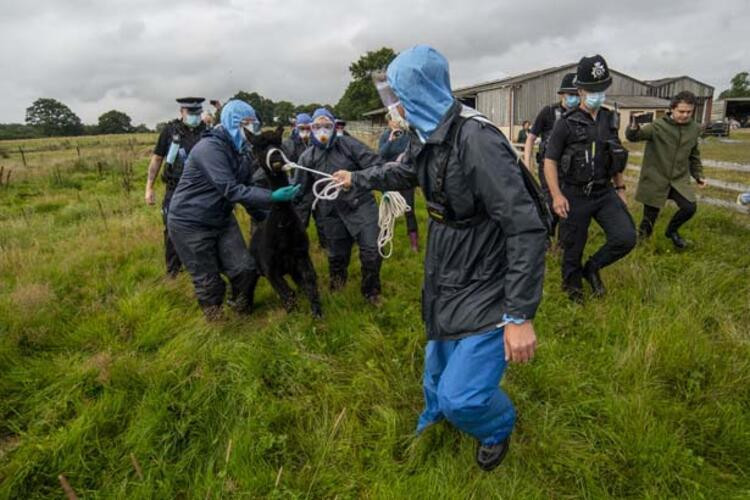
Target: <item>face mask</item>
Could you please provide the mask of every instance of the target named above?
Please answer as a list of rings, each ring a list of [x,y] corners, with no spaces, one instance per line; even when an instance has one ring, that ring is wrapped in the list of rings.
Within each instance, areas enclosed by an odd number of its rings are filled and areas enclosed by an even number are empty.
[[[313,132],[315,139],[322,144],[326,144],[329,142],[331,135],[331,130],[327,128],[319,128]]]
[[[187,126],[192,128],[198,126],[200,123],[201,119],[200,115],[196,114],[187,114],[184,120],[184,122]]]
[[[302,140],[306,140],[308,139],[310,135],[310,131],[308,130],[298,130],[298,135]]]
[[[569,108],[573,108],[577,107],[580,103],[580,97],[577,95],[566,95],[565,98],[565,102],[567,107]]]
[[[344,131],[342,130],[338,130],[337,129],[336,134],[338,137],[344,136]]]
[[[604,103],[605,99],[605,92],[598,92],[596,93],[587,93],[585,100],[586,106],[590,109],[594,110],[599,108]]]
[[[259,135],[261,127],[259,122],[251,122],[251,123],[244,125],[243,128],[249,133],[253,135]]]

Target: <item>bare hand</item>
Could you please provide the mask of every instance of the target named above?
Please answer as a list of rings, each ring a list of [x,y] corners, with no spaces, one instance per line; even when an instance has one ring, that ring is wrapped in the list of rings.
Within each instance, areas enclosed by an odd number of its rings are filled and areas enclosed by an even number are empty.
[[[707,187],[707,183],[705,179],[697,179],[696,181],[698,186],[700,189],[704,189]]]
[[[617,193],[621,200],[627,205],[627,198],[626,194],[624,190],[617,190]]]
[[[518,325],[510,323],[505,326],[504,333],[505,360],[520,363],[525,363],[531,360],[534,356],[536,345],[536,338],[534,329],[531,321],[527,321],[522,324]]]
[[[149,205],[154,205],[155,203],[155,194],[153,189],[148,187],[146,189],[145,198],[145,202]]]
[[[555,212],[559,217],[563,218],[567,218],[569,211],[569,203],[565,196],[561,194],[553,195],[553,208]]]
[[[350,171],[343,170],[339,170],[333,174],[333,178],[338,182],[341,183],[343,188],[347,190],[351,188],[352,182],[352,175]]]

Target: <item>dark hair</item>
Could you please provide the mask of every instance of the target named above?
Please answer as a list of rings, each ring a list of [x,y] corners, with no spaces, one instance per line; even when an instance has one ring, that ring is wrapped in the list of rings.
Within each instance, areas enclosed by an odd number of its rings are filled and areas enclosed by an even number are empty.
[[[670,109],[674,109],[681,103],[685,103],[689,105],[696,106],[697,102],[696,95],[689,91],[681,91],[671,99],[670,105]]]
[[[530,121],[526,120],[525,119],[522,123],[522,126],[525,126],[527,124],[531,125]]]

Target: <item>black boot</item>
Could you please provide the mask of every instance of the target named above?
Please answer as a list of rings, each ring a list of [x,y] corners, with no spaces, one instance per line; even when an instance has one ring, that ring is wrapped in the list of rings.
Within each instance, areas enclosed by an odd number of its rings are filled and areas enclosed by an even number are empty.
[[[686,241],[681,237],[677,231],[669,231],[664,235],[671,240],[676,249],[684,249],[688,246]]]
[[[375,259],[374,261],[363,264],[361,269],[362,275],[361,292],[368,302],[372,305],[376,306],[380,304],[381,286],[379,272],[380,274],[380,261]]]
[[[257,271],[248,271],[242,273],[234,278],[230,278],[232,289],[231,297],[228,301],[228,305],[238,314],[247,315],[251,314],[254,304],[254,293],[259,279],[259,275]]]
[[[580,304],[584,304],[584,297],[582,284],[582,280],[579,278],[572,278],[566,281],[563,281],[562,285],[562,289],[568,296],[569,300],[575,303]]]
[[[606,294],[606,290],[600,276],[598,268],[591,264],[591,261],[588,261],[584,267],[583,272],[583,277],[588,281],[592,288],[594,296],[598,297],[602,297]]]
[[[208,322],[215,322],[220,321],[224,319],[223,313],[221,305],[201,305],[205,317]]]
[[[501,464],[508,452],[510,441],[510,435],[506,439],[501,442],[494,445],[484,445],[479,443],[476,454],[476,461],[478,466],[484,471],[488,472],[493,470]]]
[[[332,293],[341,289],[346,285],[347,279],[347,275],[344,273],[333,273],[333,271],[330,275],[330,280],[329,284],[330,290]]]

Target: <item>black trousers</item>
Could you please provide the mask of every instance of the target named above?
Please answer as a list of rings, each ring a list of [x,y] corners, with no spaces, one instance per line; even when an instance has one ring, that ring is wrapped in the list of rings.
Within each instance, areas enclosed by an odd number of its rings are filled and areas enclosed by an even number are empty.
[[[167,225],[169,206],[175,190],[167,188],[162,205],[162,215],[164,226],[164,236],[165,258],[167,274],[171,276],[175,276],[180,272],[182,265],[179,256],[169,235]]]
[[[187,227],[169,222],[169,232],[176,249],[192,279],[197,299],[202,307],[222,305],[226,288],[222,275],[226,275],[231,285],[233,305],[239,310],[244,312],[252,306],[252,297],[258,278],[258,274],[254,259],[250,256],[236,219],[232,216],[231,221],[225,226],[221,228],[205,227],[201,228]]]
[[[694,216],[697,210],[697,204],[688,200],[671,186],[667,198],[672,200],[677,204],[678,210],[669,222],[667,229],[666,234],[674,234],[684,224]],[[660,212],[660,208],[647,205],[644,204],[643,217],[639,228],[639,232],[642,237],[647,237],[652,234],[655,223]]]
[[[415,189],[409,189],[411,190],[400,191],[400,194],[406,199],[407,204],[413,209],[405,213],[407,232],[408,234],[418,232],[418,226],[417,219],[415,213]]]
[[[354,242],[358,243],[361,269],[361,292],[366,297],[378,296],[381,292],[380,271],[382,261],[377,248],[378,228],[376,220],[362,226],[356,235],[351,234],[341,218],[334,212],[322,218],[321,225],[327,240],[327,245],[331,288],[335,289],[344,285],[348,278],[348,268],[351,258],[351,253]]]
[[[312,205],[314,201],[314,197],[312,193],[307,193],[302,199],[294,204],[295,210],[300,219],[305,230],[308,228],[311,216],[315,223],[317,233],[320,246],[326,250],[328,246],[325,234],[317,217],[312,209]]]
[[[582,289],[582,258],[587,240],[590,223],[593,218],[605,232],[606,243],[590,257],[589,264],[598,270],[617,261],[629,253],[636,244],[636,235],[635,226],[626,206],[611,186],[586,196],[580,188],[563,184],[562,191],[569,203],[570,210],[566,219],[560,221],[560,239],[563,250],[562,265],[563,286],[569,289]]]
[[[543,195],[552,216],[552,223],[550,229],[550,236],[554,237],[556,234],[560,219],[559,218],[554,210],[551,193],[547,184],[543,166],[543,159],[537,155],[538,167],[538,176]]]

